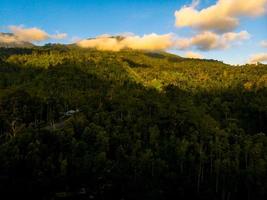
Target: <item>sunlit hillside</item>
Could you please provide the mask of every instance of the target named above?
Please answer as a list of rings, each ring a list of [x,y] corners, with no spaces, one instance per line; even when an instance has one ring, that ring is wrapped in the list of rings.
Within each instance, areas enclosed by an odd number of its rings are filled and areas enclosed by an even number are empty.
[[[135,50],[109,51],[100,51],[93,49],[83,49],[73,45],[46,45],[42,47],[24,48],[0,48],[0,187],[2,194],[11,197],[26,196],[37,199],[109,199],[112,195],[112,199],[170,199],[174,198],[189,199],[265,199],[267,187],[267,136],[267,66],[263,64],[238,66],[231,66],[218,61],[185,58],[160,51],[139,51]]]

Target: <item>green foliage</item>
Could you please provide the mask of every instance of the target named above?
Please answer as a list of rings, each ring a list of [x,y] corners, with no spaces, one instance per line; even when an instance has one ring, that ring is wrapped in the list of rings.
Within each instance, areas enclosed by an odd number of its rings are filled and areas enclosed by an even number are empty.
[[[126,51],[114,52],[79,49],[73,46],[48,45],[29,49],[0,49],[0,195],[18,198],[24,196],[36,199],[116,199],[192,199],[265,199],[267,188],[267,104],[267,66],[262,64],[257,65],[231,66],[218,61],[187,59],[162,52]]]

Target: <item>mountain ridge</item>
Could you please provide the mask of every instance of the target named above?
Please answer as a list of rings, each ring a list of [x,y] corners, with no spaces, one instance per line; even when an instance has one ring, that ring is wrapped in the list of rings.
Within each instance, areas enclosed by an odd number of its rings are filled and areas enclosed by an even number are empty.
[[[216,61],[183,58],[168,53],[126,50],[115,52],[56,45],[48,45],[43,47],[26,48],[0,48],[0,188],[5,188],[0,194],[8,194],[11,199],[18,199],[24,196],[31,199],[108,199],[144,199],[148,200],[177,199],[256,199],[263,200],[266,195],[267,153],[267,69],[266,65],[256,65],[232,66]],[[244,193],[244,189],[250,184],[250,194]],[[225,198],[225,191],[231,194],[231,198]]]

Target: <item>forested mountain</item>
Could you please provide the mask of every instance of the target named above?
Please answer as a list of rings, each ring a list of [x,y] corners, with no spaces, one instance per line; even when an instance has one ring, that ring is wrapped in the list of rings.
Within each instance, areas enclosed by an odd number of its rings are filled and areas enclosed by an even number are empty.
[[[213,60],[188,59],[163,52],[155,52],[126,50],[117,52],[101,51],[61,45],[47,45],[43,47],[24,48],[0,48],[0,195],[4,197],[24,197],[36,199],[132,199],[206,199],[215,200],[249,199],[254,200],[267,198],[267,66],[263,64],[238,66],[232,66]]]

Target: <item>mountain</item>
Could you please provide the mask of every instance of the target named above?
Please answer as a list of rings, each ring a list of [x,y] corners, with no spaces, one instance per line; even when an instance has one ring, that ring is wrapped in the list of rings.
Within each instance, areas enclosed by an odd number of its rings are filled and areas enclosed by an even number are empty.
[[[34,199],[141,199],[151,200],[174,199],[203,199],[218,200],[251,199],[264,200],[267,194],[267,124],[267,66],[262,64],[254,65],[233,66],[214,60],[190,59],[163,52],[125,50],[116,52],[84,49],[75,46],[53,45],[49,44],[43,47],[0,49],[0,195],[9,199],[27,198]]]
[[[110,35],[104,35],[101,37],[108,38],[112,38],[118,40],[116,41],[120,41],[126,38],[125,36],[119,35],[112,35],[114,36]],[[93,40],[98,38],[95,37],[91,37],[87,38],[87,40]]]
[[[0,49],[1,47],[4,48],[30,48],[35,46],[33,44],[29,42],[16,40],[16,36],[14,34],[10,33],[0,33]],[[2,38],[8,38],[8,40],[7,41]]]

